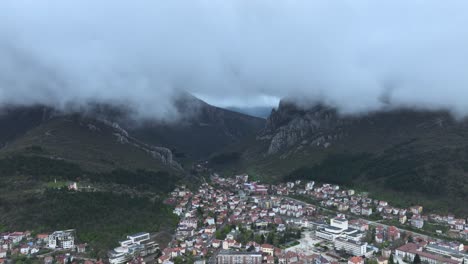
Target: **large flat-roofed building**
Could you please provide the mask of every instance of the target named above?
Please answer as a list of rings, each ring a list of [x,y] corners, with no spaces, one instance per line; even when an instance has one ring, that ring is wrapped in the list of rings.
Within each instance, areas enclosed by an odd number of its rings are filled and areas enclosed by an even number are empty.
[[[140,244],[142,242],[146,241],[150,239],[150,234],[148,233],[142,232],[127,236],[127,238],[131,240],[133,243]]]
[[[348,227],[348,219],[337,217],[330,220],[330,225],[319,225],[315,231],[315,235],[326,240],[333,241],[339,237],[346,238],[350,238],[354,240],[358,240],[363,236],[358,236],[358,230]]]
[[[366,254],[367,250],[367,243],[358,242],[353,240],[343,238],[339,237],[341,238],[336,238],[334,241],[334,246],[336,250],[345,250],[346,252],[355,256],[361,256]]]
[[[159,245],[150,239],[150,234],[148,233],[142,232],[131,235],[128,235],[126,240],[120,241],[119,240],[120,246],[113,249],[108,252],[109,263],[114,264],[120,264],[125,263],[139,256],[144,256],[155,253],[159,249]]]
[[[437,254],[454,259],[465,259],[465,261],[468,261],[468,252],[461,251],[447,246],[443,246],[433,243],[431,243],[427,245],[425,249],[429,252]]]
[[[218,253],[217,258],[217,263],[220,264],[261,264],[262,262],[262,257],[261,253],[257,252],[240,252],[228,250],[222,250]]]
[[[408,243],[395,250],[396,255],[402,258],[408,258],[412,262],[417,254],[419,255],[422,262],[426,262],[430,264],[459,264],[463,262],[463,259],[454,259],[438,255],[432,254],[428,252],[423,251],[421,247],[416,244],[412,243]]]

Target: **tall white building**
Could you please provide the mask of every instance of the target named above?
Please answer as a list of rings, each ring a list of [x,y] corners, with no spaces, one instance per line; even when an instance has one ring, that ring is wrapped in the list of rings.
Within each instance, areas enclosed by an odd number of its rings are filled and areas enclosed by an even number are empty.
[[[56,249],[54,248],[70,249],[74,248],[74,240],[75,230],[71,229],[70,230],[58,231],[56,231],[49,235],[48,242],[48,247]]]

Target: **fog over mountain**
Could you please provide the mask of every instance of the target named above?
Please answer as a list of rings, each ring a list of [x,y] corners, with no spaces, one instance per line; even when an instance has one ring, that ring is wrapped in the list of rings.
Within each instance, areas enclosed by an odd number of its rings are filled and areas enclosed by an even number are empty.
[[[368,1],[205,1],[201,0],[187,1],[68,1],[50,0],[28,1],[5,0],[0,2],[0,104],[46,104],[64,108],[82,106],[95,102],[129,104],[142,117],[170,118],[176,114],[172,103],[178,91],[188,91],[208,100],[211,104],[242,107],[271,106],[281,98],[291,97],[306,105],[320,101],[333,106],[346,113],[364,112],[387,107],[446,108],[459,115],[468,115],[468,77],[468,1],[408,1],[400,0],[384,2]]]

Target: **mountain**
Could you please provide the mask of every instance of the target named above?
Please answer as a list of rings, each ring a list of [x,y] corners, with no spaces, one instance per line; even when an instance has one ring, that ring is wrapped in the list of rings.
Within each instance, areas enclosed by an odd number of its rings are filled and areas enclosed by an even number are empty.
[[[353,116],[342,115],[335,109],[321,105],[305,108],[298,107],[294,103],[283,100],[277,109],[272,111],[263,130],[254,139],[228,151],[232,156],[239,157],[231,162],[230,170],[246,170],[258,177],[273,181],[281,180],[304,179],[342,184],[373,192],[381,198],[397,200],[393,203],[402,204],[424,201],[432,209],[445,210],[449,208],[454,211],[468,213],[467,207],[457,206],[465,202],[468,195],[468,122],[454,119],[447,111],[421,111],[409,109],[385,110]]]
[[[236,112],[265,119],[270,115],[272,108],[273,107],[227,107],[226,109]]]
[[[0,156],[17,155],[22,154],[39,156],[69,161],[93,170],[105,170],[119,168],[139,168],[158,169],[162,167],[175,170],[181,170],[180,165],[174,160],[170,150],[163,147],[146,144],[133,137],[116,123],[104,119],[94,118],[78,113],[63,113],[52,108],[36,106],[31,108],[22,108],[4,109],[0,121],[4,130],[0,138],[3,147],[0,151]]]
[[[22,107],[5,107],[0,110],[0,208],[0,230],[31,230],[38,232],[49,232],[53,230],[76,228],[80,240],[90,243],[100,257],[125,234],[142,231],[154,232],[172,230],[177,222],[170,207],[163,203],[164,197],[178,184],[197,184],[197,178],[189,172],[187,163],[200,159],[211,153],[241,141],[245,137],[253,137],[264,125],[265,120],[211,106],[189,95],[184,95],[177,100],[178,119],[173,121],[135,120],[132,112],[124,107],[94,104],[86,108],[66,112],[44,106]],[[78,192],[66,190],[69,182],[77,182],[80,188]]]
[[[175,102],[179,113],[179,120],[175,122],[146,121],[138,125],[131,125],[128,130],[134,135],[140,139],[151,144],[157,144],[166,146],[173,150],[175,156],[181,159],[192,160],[196,160],[205,158],[214,153],[223,149],[227,146],[241,142],[244,138],[253,136],[264,127],[265,119],[259,118],[213,106],[212,106],[188,94],[184,94]]]

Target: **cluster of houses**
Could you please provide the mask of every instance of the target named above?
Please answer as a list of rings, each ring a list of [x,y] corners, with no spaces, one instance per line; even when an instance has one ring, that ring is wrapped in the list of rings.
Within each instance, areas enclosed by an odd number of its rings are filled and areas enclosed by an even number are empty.
[[[265,237],[269,232],[281,233],[286,231],[287,227],[309,227],[310,217],[316,214],[316,207],[285,197],[272,196],[268,195],[269,186],[248,182],[248,175],[240,175],[234,178],[223,178],[216,175],[211,177],[212,184],[202,184],[195,194],[183,186],[177,187],[166,202],[175,206],[173,212],[179,216],[180,220],[173,240],[158,259],[158,263],[170,263],[174,258],[188,254],[203,259],[223,259],[223,263],[230,263],[226,259],[237,258],[249,258],[256,259],[258,255],[264,263],[274,263],[275,258],[282,263],[294,263],[285,259],[300,258],[299,253],[287,252],[268,243],[261,244],[251,241],[244,244],[236,240],[240,228],[248,230],[260,230]],[[216,232],[227,226],[237,226],[221,238],[216,236]],[[314,254],[313,259],[317,260],[321,257]],[[320,260],[325,264],[325,259]],[[257,263],[255,259],[251,263]]]
[[[55,231],[49,234],[48,233],[44,233],[33,235],[29,231],[21,232],[7,232],[0,234],[0,263],[2,263],[11,256],[22,255],[33,257],[44,255],[44,262],[48,262],[47,253],[56,250],[78,253],[85,253],[87,245],[85,244],[75,244],[75,230],[70,230]]]
[[[317,186],[314,181],[303,183],[299,180],[293,182],[289,182],[277,185],[272,185],[271,187],[274,193],[281,195],[289,195],[293,194],[306,195],[320,202],[320,205],[326,207],[333,207],[342,212],[349,212],[354,215],[367,217],[373,215],[379,215],[382,219],[397,220],[402,224],[409,224],[416,228],[423,228],[425,222],[429,221],[446,224],[454,231],[459,233],[460,238],[468,239],[468,228],[467,219],[461,218],[456,218],[452,215],[443,216],[435,214],[423,215],[423,206],[417,205],[406,208],[399,208],[391,205],[386,201],[378,200],[370,198],[365,194],[357,194],[353,189],[342,189],[339,185],[325,184]]]
[[[423,209],[420,205],[404,209],[393,207],[384,201],[373,200],[365,195],[355,194],[354,190],[341,190],[338,185],[325,184],[317,187],[314,182],[302,183],[298,181],[275,185],[268,185],[255,182],[249,182],[248,175],[239,175],[232,178],[224,178],[214,174],[211,178],[211,183],[202,184],[195,193],[183,186],[177,187],[166,201],[174,206],[174,212],[180,219],[174,238],[158,259],[158,263],[172,263],[177,257],[192,256],[200,263],[303,263],[326,264],[331,263],[330,259],[314,252],[296,252],[279,248],[267,243],[260,244],[252,240],[244,244],[236,240],[241,230],[261,230],[262,234],[285,232],[289,228],[306,228],[314,230],[315,237],[332,244],[335,252],[343,251],[356,258],[350,258],[349,263],[364,261],[363,256],[371,256],[378,248],[363,242],[369,230],[369,222],[361,218],[348,220],[344,213],[348,211],[357,216],[368,216],[378,213],[384,218],[401,220],[408,215],[412,215],[410,222],[413,226],[421,228],[427,218],[421,214]],[[323,220],[329,217],[319,214],[316,206],[289,198],[291,194],[311,195],[323,207],[334,207],[343,212],[330,220],[329,224]],[[400,230],[394,226],[376,225],[374,241],[378,244],[388,241],[396,241],[402,238]],[[218,234],[228,226],[235,226],[220,238]],[[390,252],[381,261],[388,259]],[[417,223],[420,218],[423,224]],[[429,249],[431,244],[425,247]]]

